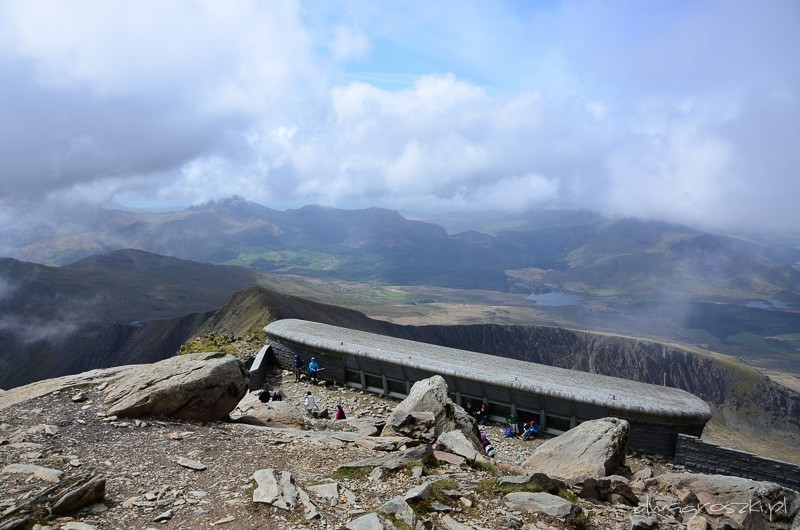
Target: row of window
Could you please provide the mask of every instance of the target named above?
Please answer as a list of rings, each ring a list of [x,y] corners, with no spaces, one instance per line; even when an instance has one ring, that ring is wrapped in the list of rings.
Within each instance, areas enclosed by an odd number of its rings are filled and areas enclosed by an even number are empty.
[[[566,431],[583,421],[608,416],[608,410],[598,406],[545,396],[525,393],[503,387],[466,379],[443,376],[447,383],[450,396],[452,400],[463,407],[470,401],[476,408],[486,401],[489,411],[489,418],[495,421],[504,422],[513,415],[526,424],[534,419],[542,428],[555,433]],[[402,399],[407,396],[414,382],[435,375],[420,370],[347,355],[345,362],[345,379],[347,385],[353,387]]]

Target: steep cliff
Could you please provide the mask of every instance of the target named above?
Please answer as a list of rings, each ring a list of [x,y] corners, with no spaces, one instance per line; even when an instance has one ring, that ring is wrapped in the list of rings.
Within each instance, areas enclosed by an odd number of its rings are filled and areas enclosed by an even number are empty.
[[[387,325],[383,332],[398,337],[565,368],[585,371],[684,389],[702,398],[714,406],[726,408],[747,419],[748,423],[764,428],[783,427],[784,421],[795,431],[800,432],[800,394],[775,383],[755,370],[726,356],[642,339],[543,326],[468,325],[464,326],[399,326]]]

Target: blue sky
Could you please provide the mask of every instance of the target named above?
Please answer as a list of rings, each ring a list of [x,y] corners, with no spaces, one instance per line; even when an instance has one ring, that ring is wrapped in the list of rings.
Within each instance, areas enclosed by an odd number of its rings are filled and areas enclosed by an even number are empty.
[[[652,217],[710,228],[798,229],[800,109],[800,3],[793,1],[670,1],[428,2],[84,1],[5,1],[0,4],[0,222],[22,222],[59,208],[115,203],[139,206],[188,205],[235,194],[277,209],[314,203],[346,208],[382,206],[410,213],[490,209],[589,208],[608,215]]]

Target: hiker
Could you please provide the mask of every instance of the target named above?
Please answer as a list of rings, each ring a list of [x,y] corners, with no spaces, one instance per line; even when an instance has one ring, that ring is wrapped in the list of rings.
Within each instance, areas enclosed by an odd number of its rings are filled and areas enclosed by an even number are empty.
[[[265,403],[269,402],[271,396],[270,391],[270,390],[266,388],[265,387],[259,395],[258,398],[261,403]]]
[[[527,441],[538,435],[540,429],[538,424],[532,419],[528,424],[526,424],[523,432],[520,436],[522,440]]]
[[[519,421],[518,416],[512,415],[507,418],[508,427],[507,427],[509,435],[507,436],[514,436],[519,435]]]
[[[475,416],[474,414],[475,412],[471,401],[467,401],[465,405],[464,404],[464,409],[467,413],[469,415],[474,418]]]
[[[315,357],[312,357],[310,362],[308,366],[309,376],[311,382],[318,382],[318,373],[320,369]]]
[[[482,403],[481,407],[477,410],[475,417],[479,424],[485,424],[488,420],[488,408],[486,403]]]
[[[480,440],[485,452],[491,458],[495,458],[496,452],[493,446],[490,442],[484,429],[480,429]]]
[[[299,355],[295,354],[293,362],[293,366],[295,375],[295,381],[298,382],[301,380],[301,373],[304,366],[304,362]]]
[[[345,411],[344,411],[342,406],[340,404],[336,404],[336,409],[334,415],[334,420],[342,420],[346,419]]]
[[[279,387],[273,394],[272,397],[272,401],[282,401],[283,395],[282,391]]]
[[[308,391],[305,398],[304,402],[304,406],[309,416],[314,416],[314,411],[320,409],[314,397],[310,391]]]

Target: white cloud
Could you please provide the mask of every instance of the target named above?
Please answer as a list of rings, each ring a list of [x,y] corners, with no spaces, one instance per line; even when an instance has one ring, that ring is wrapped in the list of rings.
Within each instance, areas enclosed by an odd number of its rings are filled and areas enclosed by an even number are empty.
[[[771,0],[766,7],[739,0],[668,5],[625,1],[526,5],[502,1],[480,4],[411,2],[402,12],[360,0],[334,5],[323,2],[91,2],[8,1],[0,4],[0,114],[0,203],[9,208],[55,200],[104,202],[112,198],[194,203],[234,193],[278,208],[317,202],[343,207],[383,206],[395,208],[479,208],[487,205],[573,207],[719,225],[754,222],[776,226],[800,226],[794,197],[800,195],[795,140],[800,134],[800,66],[793,54],[800,44],[795,27],[800,4]]]
[[[360,58],[365,56],[370,49],[370,44],[368,38],[363,32],[342,26],[338,26],[335,31],[334,38],[330,46],[334,57],[337,61],[343,61],[354,58]]]

